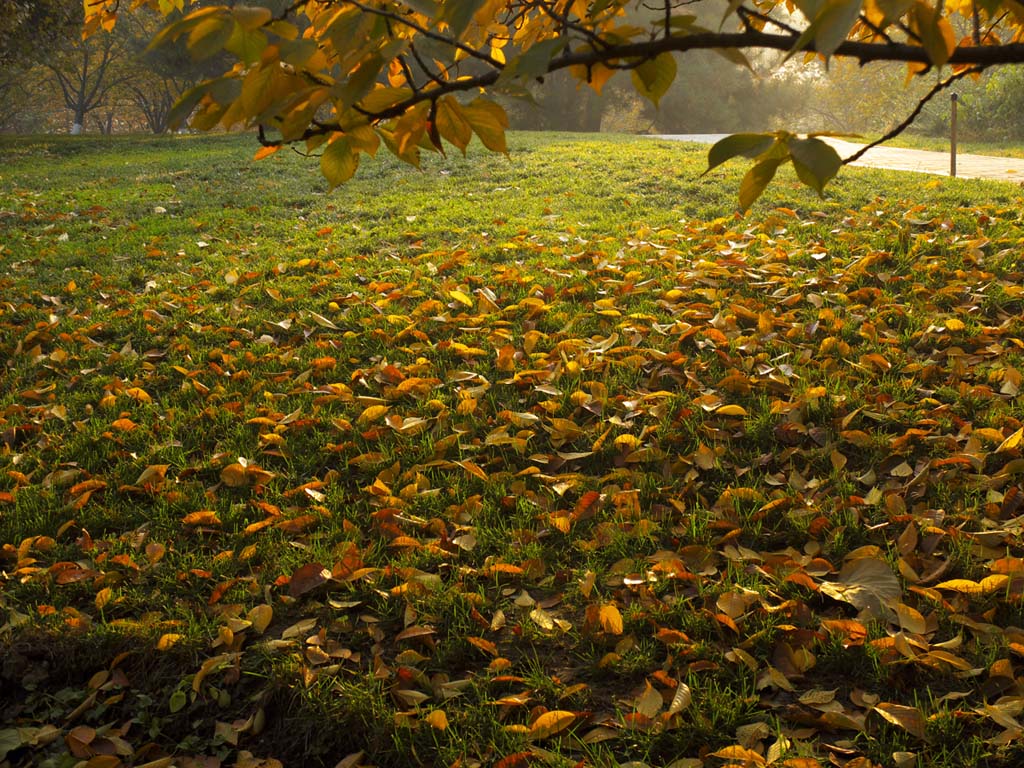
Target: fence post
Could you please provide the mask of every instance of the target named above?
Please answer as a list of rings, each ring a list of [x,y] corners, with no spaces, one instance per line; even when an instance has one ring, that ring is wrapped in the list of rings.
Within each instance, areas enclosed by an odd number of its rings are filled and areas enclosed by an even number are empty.
[[[957,117],[958,95],[954,92],[951,96],[950,144],[950,177],[956,177],[957,173],[956,165],[957,145]]]

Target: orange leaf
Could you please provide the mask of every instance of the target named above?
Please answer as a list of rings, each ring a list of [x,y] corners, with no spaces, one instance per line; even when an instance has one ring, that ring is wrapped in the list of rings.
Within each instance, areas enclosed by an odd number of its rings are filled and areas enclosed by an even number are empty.
[[[212,592],[210,597],[208,600],[208,605],[216,605],[223,597],[234,585],[238,583],[239,579],[233,578],[225,581],[217,585]]]
[[[581,496],[574,509],[572,515],[573,521],[580,521],[588,519],[594,516],[598,510],[598,503],[601,498],[601,494],[596,491],[588,491]]]
[[[496,763],[494,768],[524,768],[529,765],[533,757],[533,752],[526,751],[508,755]]]
[[[216,513],[211,510],[201,510],[189,514],[182,518],[182,523],[186,525],[220,525],[221,523]]]
[[[491,641],[481,637],[470,636],[466,638],[467,641],[484,652],[495,657],[499,656],[499,652],[496,644]]]
[[[823,620],[821,623],[821,628],[832,634],[840,635],[844,637],[844,646],[847,647],[861,645],[865,642],[868,633],[866,627],[861,623],[855,620],[839,619],[834,620]]]
[[[257,161],[272,155],[281,149],[281,145],[274,145],[272,146],[265,146],[260,148],[255,154],[253,159]]]

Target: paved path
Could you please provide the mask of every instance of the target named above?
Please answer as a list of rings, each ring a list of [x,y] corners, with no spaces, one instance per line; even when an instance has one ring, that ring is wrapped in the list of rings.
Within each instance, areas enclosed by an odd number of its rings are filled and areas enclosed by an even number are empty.
[[[950,158],[948,152],[937,152],[880,146],[871,149],[853,165],[859,166],[918,172],[948,176],[950,168]],[[963,178],[975,178],[1024,183],[1024,159],[1010,158],[957,153],[957,176]],[[654,136],[655,138],[702,143],[714,143],[728,134],[675,134]],[[864,145],[828,137],[824,139],[834,147],[843,158],[850,156]]]

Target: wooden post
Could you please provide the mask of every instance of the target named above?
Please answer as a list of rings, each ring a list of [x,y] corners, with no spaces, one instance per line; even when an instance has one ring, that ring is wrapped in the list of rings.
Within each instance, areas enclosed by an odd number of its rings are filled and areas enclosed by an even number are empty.
[[[957,144],[957,117],[958,95],[954,92],[951,96],[951,110],[950,133],[950,177],[956,177],[957,173],[956,166]]]

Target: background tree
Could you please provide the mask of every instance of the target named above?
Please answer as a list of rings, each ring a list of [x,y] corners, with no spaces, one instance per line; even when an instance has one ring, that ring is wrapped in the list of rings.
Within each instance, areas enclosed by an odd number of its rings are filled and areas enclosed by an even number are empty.
[[[43,67],[49,70],[58,86],[66,107],[71,114],[71,134],[78,134],[82,132],[87,116],[101,107],[107,107],[106,120],[101,123],[108,131],[113,119],[113,105],[111,100],[116,88],[129,82],[137,75],[130,65],[123,32],[119,32],[82,38],[72,38],[65,40],[63,45],[44,59]]]
[[[416,163],[422,150],[442,150],[445,141],[463,151],[474,134],[491,150],[505,151],[504,131],[509,123],[503,108],[480,92],[526,94],[529,86],[563,70],[598,93],[619,72],[628,71],[633,89],[657,106],[680,72],[676,55],[714,49],[746,65],[746,51],[781,52],[806,64],[816,60],[851,59],[863,65],[878,61],[902,62],[914,76],[951,71],[930,87],[898,130],[902,130],[933,96],[956,81],[995,66],[1024,62],[1024,7],[1015,0],[951,0],[933,5],[927,0],[730,0],[719,26],[706,26],[691,9],[696,3],[659,0],[642,6],[623,0],[302,0],[292,3],[201,7],[168,25],[155,42],[183,40],[197,61],[228,51],[237,63],[184,94],[172,118],[188,117],[195,128],[258,126],[267,154],[288,143],[304,142],[309,150],[321,149],[321,169],[333,185],[352,176],[362,154],[374,154],[381,144],[407,162]],[[735,136],[711,149],[710,168],[739,155],[755,160],[739,191],[744,209],[760,194],[782,164],[791,163],[800,179],[820,191],[844,162],[822,140],[781,132]],[[87,13],[86,31],[113,28],[120,0],[95,0]],[[148,6],[169,15],[184,10],[184,0],[132,0],[131,7]]]
[[[74,5],[62,0],[8,0],[4,13],[0,14],[0,128],[5,129],[30,127],[36,124],[37,111],[33,109],[26,110],[38,90],[39,78],[32,70],[40,63],[40,54],[51,51],[65,41],[79,36],[78,31],[83,18],[80,8],[76,17]]]

